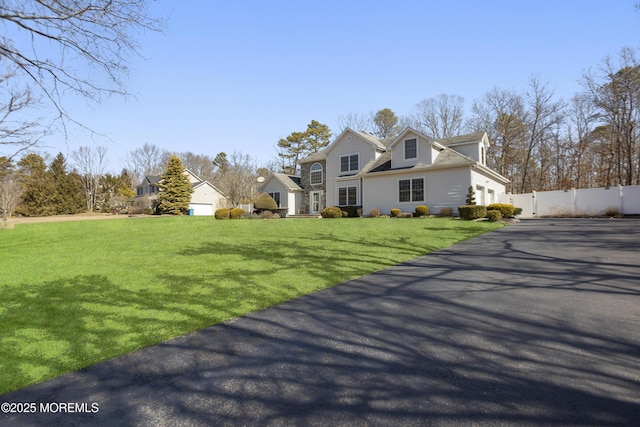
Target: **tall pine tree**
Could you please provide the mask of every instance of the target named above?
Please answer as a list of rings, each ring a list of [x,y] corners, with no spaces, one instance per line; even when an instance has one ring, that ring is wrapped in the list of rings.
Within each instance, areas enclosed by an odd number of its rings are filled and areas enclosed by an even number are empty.
[[[54,159],[51,164],[48,172],[55,187],[55,194],[53,200],[53,208],[56,214],[75,214],[87,211],[86,202],[81,177],[74,171],[68,172],[66,160],[63,154],[59,153]]]
[[[187,213],[189,208],[191,197],[193,190],[191,183],[188,178],[184,173],[185,169],[179,157],[174,154],[167,162],[164,173],[161,176],[161,180],[158,185],[160,189],[158,196],[158,210],[164,214],[182,215]]]

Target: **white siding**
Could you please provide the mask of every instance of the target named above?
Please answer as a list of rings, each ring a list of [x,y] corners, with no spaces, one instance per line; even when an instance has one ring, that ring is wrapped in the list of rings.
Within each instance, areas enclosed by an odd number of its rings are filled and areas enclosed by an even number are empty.
[[[416,164],[428,165],[432,163],[434,159],[431,141],[420,136],[416,133],[412,132],[408,132],[394,144],[392,148],[391,161],[391,169],[415,166]],[[414,159],[405,159],[405,141],[411,139],[417,139],[418,157]]]
[[[481,162],[481,150],[482,142],[472,143],[468,144],[451,146],[450,148],[478,162]]]
[[[213,211],[219,208],[226,207],[226,198],[213,187],[207,184],[204,184],[197,187],[192,194],[191,199],[191,203],[197,205],[208,205],[212,206]],[[213,215],[213,212],[210,214]]]
[[[357,199],[355,205],[361,205],[363,200],[361,184],[360,178],[354,177],[355,178],[341,179],[335,181],[333,190],[334,198],[327,198],[327,206],[332,205],[339,206],[339,188],[346,187],[344,188],[352,187],[356,187],[356,195]]]
[[[365,215],[372,209],[378,209],[384,214],[389,214],[392,208],[398,208],[405,212],[413,212],[418,205],[427,205],[431,213],[436,214],[444,207],[448,207],[457,213],[457,207],[464,204],[470,180],[469,168],[459,168],[459,169],[393,174],[386,174],[367,176],[363,183],[363,192],[364,198],[363,211]],[[412,179],[415,178],[425,178],[425,202],[399,203],[398,198],[399,179]]]
[[[342,137],[334,142],[327,154],[326,165],[327,189],[327,206],[337,204],[337,200],[338,196],[335,178],[347,175],[355,175],[358,171],[350,171],[346,173],[341,172],[340,163],[341,157],[347,155],[358,154],[359,158],[359,168],[376,159],[378,155],[374,146],[356,133],[346,132]],[[362,199],[359,195],[360,204]]]
[[[501,184],[474,170],[471,173],[472,182],[471,184],[476,191],[475,195],[477,204],[483,204],[487,205],[493,203],[499,203],[502,197],[505,193],[505,185]],[[468,191],[468,187],[465,191],[465,199]],[[477,189],[481,186],[481,190]]]
[[[259,189],[263,193],[280,193],[280,208],[287,208],[287,215],[293,215],[297,214],[298,209],[302,201],[302,191],[291,190],[276,179],[272,178]]]

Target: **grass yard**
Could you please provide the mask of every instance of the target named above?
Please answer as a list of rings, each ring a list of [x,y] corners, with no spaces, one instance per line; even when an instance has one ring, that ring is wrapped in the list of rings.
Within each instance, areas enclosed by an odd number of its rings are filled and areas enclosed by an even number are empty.
[[[359,219],[216,220],[209,217],[158,217],[107,221],[85,221],[18,225],[13,229],[0,231],[0,394],[34,383],[257,310],[420,256],[501,226],[495,223],[473,222],[450,219],[397,219],[381,218]]]

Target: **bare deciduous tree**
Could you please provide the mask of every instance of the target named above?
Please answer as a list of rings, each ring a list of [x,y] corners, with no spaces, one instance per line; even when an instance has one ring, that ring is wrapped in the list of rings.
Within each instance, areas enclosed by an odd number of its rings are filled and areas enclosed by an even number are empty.
[[[531,76],[529,90],[525,95],[526,102],[528,106],[528,110],[526,114],[527,134],[527,140],[525,154],[522,164],[522,176],[520,190],[522,192],[533,190],[535,187],[544,188],[544,186],[535,185],[529,177],[530,169],[535,168],[535,162],[531,161],[535,153],[539,166],[548,159],[548,157],[535,152],[535,150],[548,142],[558,138],[558,135],[554,133],[564,118],[564,109],[566,105],[562,100],[557,101],[553,99],[554,92],[550,90],[547,83],[542,83],[537,75]],[[542,173],[539,178],[544,177],[544,167],[540,167],[539,169]]]
[[[100,178],[104,175],[106,166],[106,158],[107,148],[104,146],[89,147],[91,146],[83,146],[71,153],[71,158],[74,160],[76,168],[81,177],[85,193],[88,211],[93,212],[97,204],[97,200],[99,193]]]
[[[464,122],[464,100],[461,96],[441,94],[436,97],[425,99],[416,105],[417,112],[415,119],[415,125],[417,129],[435,139],[441,139],[461,135]]]
[[[213,183],[215,167],[214,159],[207,155],[200,155],[189,152],[178,153],[178,154],[184,166],[199,177],[199,178]]]
[[[640,183],[640,135],[636,125],[640,119],[640,64],[635,56],[635,51],[629,48],[625,48],[620,51],[617,65],[611,58],[605,58],[599,70],[595,73],[591,72],[584,76],[584,84],[594,104],[598,110],[602,128],[608,130],[609,134],[603,142],[608,140],[609,149],[612,155],[613,169],[611,179],[607,185],[615,184],[628,185]]]
[[[233,206],[236,206],[241,203],[245,203],[253,199],[255,190],[258,167],[254,159],[249,155],[235,151],[229,156],[224,155],[225,161],[224,165],[218,165],[215,179],[213,184],[226,195]],[[216,157],[221,159],[221,156]]]
[[[0,77],[0,147],[3,154],[10,158],[14,157],[34,146],[48,133],[50,128],[42,118],[33,118],[33,113],[38,106],[38,102],[29,86],[19,86],[15,79],[15,72],[8,71]]]
[[[587,188],[597,185],[593,179],[593,165],[592,161],[593,157],[590,153],[590,135],[594,128],[596,121],[596,114],[594,105],[586,95],[577,95],[572,98],[568,112],[568,123],[566,152],[569,157],[567,176],[561,188]]]
[[[166,163],[171,154],[167,151],[153,144],[145,143],[143,146],[128,153],[123,162],[125,168],[129,173],[132,180],[131,187],[133,188],[142,182],[145,175],[155,175],[159,176],[163,171]]]
[[[351,112],[344,115],[339,116],[337,120],[338,124],[338,134],[342,133],[345,129],[349,128],[356,131],[367,132],[372,132],[374,127],[373,120],[373,113],[368,114],[368,115]]]
[[[7,157],[0,157],[0,214],[2,219],[6,221],[8,216],[12,215],[21,198],[22,191],[22,187],[18,181],[17,175],[12,161]]]
[[[511,188],[519,188],[519,182],[518,177],[521,172],[521,163],[518,159],[523,153],[527,129],[526,130],[525,110],[522,97],[514,92],[495,88],[488,92],[480,99],[473,102],[472,109],[473,115],[469,123],[470,128],[475,131],[483,131],[487,133],[492,144],[487,157],[489,166],[512,181]]]
[[[129,55],[140,53],[139,35],[146,30],[159,31],[163,25],[162,21],[151,16],[148,0],[61,0],[51,1],[29,0],[5,0],[0,3],[0,19],[3,23],[3,34],[0,38],[0,57],[15,66],[22,77],[33,83],[57,110],[60,118],[69,118],[62,101],[64,92],[71,92],[90,100],[99,102],[107,94],[127,94],[123,81],[128,72]]]

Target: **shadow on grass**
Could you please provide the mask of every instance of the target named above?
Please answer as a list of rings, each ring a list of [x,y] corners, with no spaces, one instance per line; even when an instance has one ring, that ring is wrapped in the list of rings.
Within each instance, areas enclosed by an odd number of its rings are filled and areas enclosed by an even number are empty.
[[[219,263],[198,272],[161,272],[145,287],[136,286],[129,288],[115,284],[110,278],[102,275],[82,275],[54,281],[2,288],[3,308],[0,312],[0,320],[3,326],[0,338],[6,356],[0,362],[0,394],[150,345],[306,294],[423,254],[429,250],[430,241],[419,247],[400,237],[381,236],[377,244],[367,240],[355,242],[322,232],[311,236],[302,242],[265,241],[258,246],[236,243],[209,242],[179,250],[176,257],[198,257],[198,264]]]

